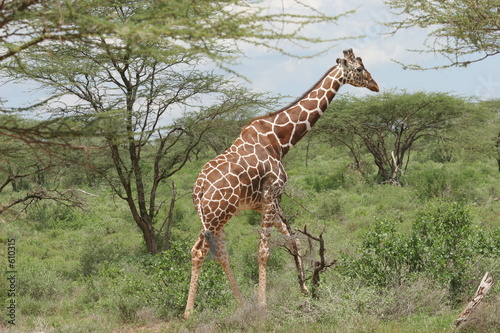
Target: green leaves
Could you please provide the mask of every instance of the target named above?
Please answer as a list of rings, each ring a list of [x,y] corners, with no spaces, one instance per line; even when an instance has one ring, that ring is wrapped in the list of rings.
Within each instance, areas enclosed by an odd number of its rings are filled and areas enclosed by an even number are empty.
[[[188,54],[205,57],[221,65],[236,59],[241,52],[241,43],[268,48],[282,53],[293,54],[293,52],[277,45],[276,40],[286,40],[301,46],[328,41],[309,36],[305,33],[306,27],[315,24],[333,23],[343,15],[329,16],[320,13],[312,7],[295,0],[293,9],[273,12],[263,4],[238,0],[207,1],[185,0],[164,0],[150,1],[136,0],[104,1],[86,0],[44,1],[36,0],[28,2],[20,0],[12,0],[0,8],[0,27],[7,27],[4,34],[0,36],[0,45],[9,46],[6,52],[0,53],[0,60],[16,56],[22,51],[41,44],[45,41],[70,42],[74,44],[98,45],[102,39],[113,39],[118,47],[124,47],[159,57],[163,54]]]
[[[498,0],[470,1],[466,0],[452,1],[439,1],[389,0],[384,1],[396,15],[401,15],[398,19],[385,24],[393,29],[393,34],[400,30],[416,27],[426,29],[429,33],[426,43],[427,50],[414,50],[418,52],[439,53],[447,59],[449,64],[437,67],[467,66],[471,63],[477,62],[500,53],[498,38],[500,27],[498,20]],[[427,69],[417,65],[405,65],[406,68],[417,69]]]
[[[439,284],[448,289],[450,298],[455,301],[459,299],[473,273],[472,269],[481,256],[496,258],[500,257],[500,252],[498,248],[498,229],[487,236],[472,224],[472,218],[469,210],[466,206],[456,203],[440,203],[431,206],[428,210],[420,212],[414,220],[409,234],[398,230],[401,222],[386,220],[377,221],[375,225],[365,236],[361,245],[357,250],[356,259],[344,255],[344,264],[341,268],[342,272],[349,276],[362,278],[371,284],[379,286],[398,286],[418,275],[427,275]]]
[[[361,165],[360,159],[364,151],[368,151],[373,157],[374,162],[378,169],[378,175],[380,183],[400,184],[399,178],[408,164],[408,157],[416,142],[428,138],[444,137],[449,129],[459,124],[459,119],[468,113],[474,114],[477,107],[463,99],[444,93],[424,93],[389,92],[360,98],[351,96],[339,100],[331,106],[331,110],[323,115],[325,119],[318,123],[312,133],[318,133],[331,142],[342,144],[349,149],[356,165]]]

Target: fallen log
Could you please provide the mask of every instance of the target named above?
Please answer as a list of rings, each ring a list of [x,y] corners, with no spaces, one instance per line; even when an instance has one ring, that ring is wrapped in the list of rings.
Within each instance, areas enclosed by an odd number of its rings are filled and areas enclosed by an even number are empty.
[[[458,317],[455,323],[455,328],[452,332],[457,332],[460,328],[464,326],[470,318],[471,314],[477,311],[484,297],[494,284],[493,278],[491,276],[487,271],[486,273],[481,281],[473,299],[469,302],[467,306]]]

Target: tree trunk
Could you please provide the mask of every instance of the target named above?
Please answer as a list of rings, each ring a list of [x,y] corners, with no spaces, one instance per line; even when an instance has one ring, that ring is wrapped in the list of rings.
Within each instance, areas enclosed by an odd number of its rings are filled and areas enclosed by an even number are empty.
[[[144,230],[143,233],[144,237],[148,251],[150,254],[155,255],[158,253],[158,248],[156,238],[156,237],[153,227],[146,229],[146,233]]]
[[[132,214],[134,215],[134,220],[141,230],[143,234],[143,237],[145,241],[147,249],[150,254],[154,255],[158,253],[158,247],[157,243],[155,230],[152,224],[152,222],[149,218],[149,216],[143,217],[136,214]]]
[[[165,238],[164,250],[168,250],[170,248],[171,244],[171,230],[173,223],[173,217],[176,199],[176,195],[177,193],[175,184],[172,180],[172,196],[171,200],[167,219],[166,223]]]

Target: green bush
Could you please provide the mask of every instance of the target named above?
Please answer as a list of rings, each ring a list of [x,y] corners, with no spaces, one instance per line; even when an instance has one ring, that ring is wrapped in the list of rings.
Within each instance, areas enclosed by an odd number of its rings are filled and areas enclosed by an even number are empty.
[[[245,216],[247,223],[252,226],[259,226],[262,222],[262,216],[261,214],[257,212],[252,210],[250,210],[242,212],[242,215]]]
[[[315,174],[307,176],[305,179],[306,184],[310,186],[317,192],[322,192],[326,191],[340,188],[344,186],[346,181],[345,176],[346,172],[346,168],[338,170],[334,171],[335,170],[328,170],[328,172]]]
[[[456,203],[439,203],[418,214],[414,220],[409,235],[397,231],[398,222],[386,220],[378,221],[373,228],[366,234],[361,245],[357,250],[357,258],[352,258],[344,255],[341,270],[347,276],[361,278],[374,285],[383,286],[399,286],[403,281],[411,279],[419,274],[429,277],[447,288],[451,300],[457,301],[472,277],[472,266],[482,256],[500,258],[498,229],[487,236],[473,226],[469,210],[466,206]]]
[[[106,266],[113,264],[130,254],[123,244],[112,242],[106,242],[102,240],[98,241],[94,239],[90,239],[85,244],[80,257],[80,269],[83,276],[89,276],[97,273],[102,269],[106,270]]]
[[[24,297],[29,297],[34,300],[47,299],[53,299],[64,292],[68,282],[62,278],[61,274],[44,262],[34,258],[28,258],[25,260],[20,260],[18,270],[23,273],[18,275],[19,282],[18,283],[19,296]]]
[[[403,183],[409,184],[415,191],[418,198],[424,201],[432,199],[437,199],[453,201],[468,202],[475,201],[477,193],[474,184],[478,184],[480,175],[474,168],[464,168],[459,165],[450,165],[446,164],[440,165],[427,164],[424,169],[418,170],[414,170],[403,178]]]
[[[427,271],[440,283],[447,285],[452,296],[457,296],[465,287],[466,281],[471,278],[470,268],[474,260],[478,258],[481,250],[477,246],[477,235],[474,231],[469,211],[465,206],[454,203],[436,207],[422,213],[415,219],[410,240],[412,245],[409,259],[414,271]]]
[[[408,278],[409,268],[407,264],[408,260],[409,246],[407,237],[398,233],[395,229],[400,222],[388,220],[380,220],[375,225],[365,236],[361,245],[357,250],[358,259],[356,259],[343,255],[342,263],[340,270],[347,275],[353,277],[359,277],[367,280],[370,284],[380,286],[397,286],[401,284],[405,278]]]
[[[31,208],[29,218],[36,223],[35,230],[40,231],[47,229],[58,229],[79,230],[84,224],[84,220],[78,217],[76,209],[59,204],[45,202]]]

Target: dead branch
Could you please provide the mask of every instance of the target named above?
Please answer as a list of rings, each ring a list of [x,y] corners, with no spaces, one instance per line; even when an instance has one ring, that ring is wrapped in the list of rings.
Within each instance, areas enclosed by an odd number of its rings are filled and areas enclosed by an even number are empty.
[[[94,194],[81,189],[78,189],[74,190],[90,196],[94,197],[98,197],[99,195]]]
[[[487,292],[493,287],[494,281],[490,274],[487,271],[481,281],[473,299],[469,302],[467,306],[458,317],[455,323],[455,328],[453,332],[457,331],[466,324],[469,319],[470,315],[478,310],[479,306]]]
[[[44,188],[38,188],[29,192],[23,197],[12,200],[9,204],[5,205],[0,205],[0,214],[8,210],[12,207],[19,204],[24,204],[24,210],[30,205],[43,200],[51,200],[64,205],[68,207],[77,208],[84,210],[87,210],[82,200],[76,195],[76,190],[70,189],[61,192],[57,190],[51,190]]]
[[[305,224],[304,229],[305,230],[295,229],[299,232],[307,236],[309,240],[313,240],[319,242],[319,260],[312,260],[312,268],[313,272],[311,277],[307,279],[312,278],[312,287],[311,289],[313,298],[318,298],[317,290],[319,286],[320,282],[320,274],[326,271],[326,269],[334,265],[338,260],[334,260],[328,263],[326,262],[325,255],[325,249],[323,236],[322,236],[325,231],[325,227],[317,238],[307,231],[307,227]],[[312,245],[311,248],[311,254],[313,257],[312,250]]]
[[[290,235],[290,238],[284,246],[284,247],[293,257],[295,262],[297,273],[298,280],[301,291],[304,295],[308,295],[309,292],[305,284],[304,269],[301,255],[300,254],[300,244],[299,240],[296,236],[296,233],[291,229],[290,224],[286,218],[281,215],[280,217],[285,224]]]

